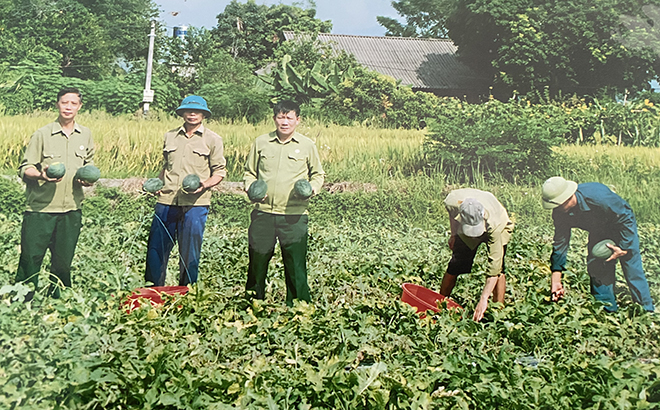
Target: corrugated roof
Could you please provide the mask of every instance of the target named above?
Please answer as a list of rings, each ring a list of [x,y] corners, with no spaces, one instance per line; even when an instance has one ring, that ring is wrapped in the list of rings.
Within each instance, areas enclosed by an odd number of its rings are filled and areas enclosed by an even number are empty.
[[[473,90],[483,87],[483,80],[465,65],[458,61],[456,54],[457,48],[451,40],[418,38],[362,36],[321,33],[317,36],[320,41],[327,43],[335,50],[343,50],[354,55],[358,62],[375,71],[391,76],[405,84],[421,89],[430,89]],[[301,35],[290,31],[284,31],[285,40],[292,40]]]

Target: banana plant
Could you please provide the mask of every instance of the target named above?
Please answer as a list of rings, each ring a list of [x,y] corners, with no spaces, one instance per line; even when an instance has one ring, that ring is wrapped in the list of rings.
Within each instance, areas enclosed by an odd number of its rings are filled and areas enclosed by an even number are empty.
[[[342,71],[333,61],[325,62],[317,61],[313,67],[301,73],[291,64],[291,56],[287,54],[277,66],[272,69],[268,75],[260,75],[259,78],[272,87],[273,101],[282,97],[293,98],[300,102],[309,102],[315,99],[324,97],[332,93],[337,93],[337,87],[341,82],[354,76],[352,68]]]

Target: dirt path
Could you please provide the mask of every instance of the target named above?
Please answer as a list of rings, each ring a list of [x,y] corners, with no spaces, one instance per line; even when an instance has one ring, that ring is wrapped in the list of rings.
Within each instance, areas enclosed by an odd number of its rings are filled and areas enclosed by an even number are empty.
[[[142,192],[142,185],[147,178],[132,177],[124,179],[100,179],[95,185],[111,188],[117,188],[124,192],[129,193],[137,194]],[[323,185],[323,189],[331,193],[348,192],[377,192],[377,185],[370,183],[342,182],[336,183],[327,183]],[[244,194],[243,182],[236,182],[226,181],[211,189],[219,193],[232,194]],[[85,192],[89,194],[93,193],[95,186],[89,188],[85,188]]]

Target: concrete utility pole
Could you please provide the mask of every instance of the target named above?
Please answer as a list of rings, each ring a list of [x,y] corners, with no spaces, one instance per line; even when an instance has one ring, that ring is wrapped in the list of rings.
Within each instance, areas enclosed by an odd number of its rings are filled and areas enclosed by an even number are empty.
[[[151,88],[151,82],[153,63],[153,58],[155,35],[155,21],[152,20],[151,25],[151,30],[149,36],[149,49],[148,53],[147,66],[145,88],[143,92],[143,114],[145,117],[148,113],[150,103],[152,103],[154,98],[154,92]]]

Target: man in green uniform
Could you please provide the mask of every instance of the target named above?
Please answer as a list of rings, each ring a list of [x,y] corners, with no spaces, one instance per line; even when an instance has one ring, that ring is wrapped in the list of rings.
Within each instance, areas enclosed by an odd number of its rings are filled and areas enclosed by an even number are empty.
[[[82,96],[77,88],[64,88],[57,95],[58,120],[36,131],[31,137],[19,168],[19,174],[26,184],[27,208],[23,218],[21,238],[21,253],[16,278],[17,282],[33,283],[36,291],[39,273],[47,248],[51,253],[50,280],[49,295],[59,297],[61,287],[71,287],[70,269],[81,227],[81,206],[84,196],[82,187],[90,185],[74,178],[77,169],[92,162],[94,151],[94,144],[90,130],[76,122],[75,118],[82,105]],[[56,163],[64,164],[66,171],[63,177],[55,178],[48,177],[47,168]],[[25,300],[30,300],[35,292],[30,292]]]
[[[263,180],[268,186],[266,197],[260,202],[256,203],[251,215],[251,222],[248,233],[249,239],[249,264],[246,290],[260,300],[265,297],[266,276],[269,262],[273,255],[276,242],[279,239],[283,259],[287,292],[286,303],[291,307],[294,299],[310,301],[306,263],[308,227],[307,207],[310,200],[298,197],[294,191],[294,184],[301,179],[308,180],[315,195],[320,191],[325,177],[315,143],[311,140],[295,131],[300,121],[300,107],[293,101],[283,101],[274,106],[274,121],[277,129],[271,133],[259,136],[254,142],[246,160],[244,182],[246,191],[255,180]]]
[[[470,273],[479,244],[486,243],[488,250],[489,269],[487,273],[486,283],[474,313],[473,318],[476,322],[481,320],[488,305],[488,301],[492,293],[494,302],[504,302],[506,283],[504,269],[504,259],[507,245],[513,231],[514,224],[509,218],[507,211],[491,193],[475,189],[466,188],[451,191],[445,200],[445,205],[449,215],[451,231],[449,246],[452,251],[452,257],[442,282],[440,294],[449,297],[455,285],[459,274]]]

